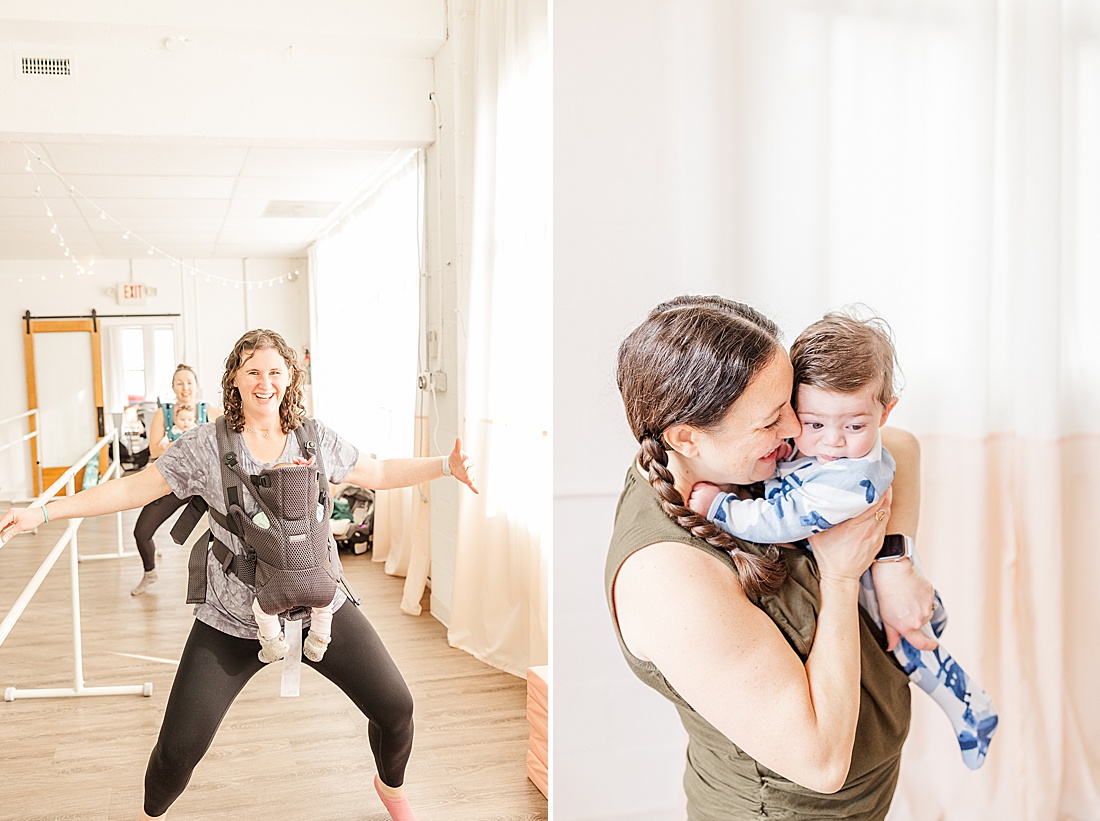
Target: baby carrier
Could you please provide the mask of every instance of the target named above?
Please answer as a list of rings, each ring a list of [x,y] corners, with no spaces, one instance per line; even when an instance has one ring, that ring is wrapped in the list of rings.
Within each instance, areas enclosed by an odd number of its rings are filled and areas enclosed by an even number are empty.
[[[229,429],[223,416],[216,420],[219,457],[227,516],[210,507],[199,497],[194,497],[172,530],[173,540],[182,545],[204,511],[245,543],[245,553],[239,554],[215,538],[200,538],[192,548],[188,564],[188,603],[204,603],[206,590],[206,556],[208,545],[226,573],[233,573],[255,590],[261,610],[298,620],[309,608],[331,604],[339,579],[329,556],[329,520],[332,504],[313,419],[307,419],[295,432],[304,455],[314,457],[314,464],[265,469],[255,476],[242,471],[240,456],[241,435]],[[241,503],[244,487],[253,496],[261,512],[251,519]]]

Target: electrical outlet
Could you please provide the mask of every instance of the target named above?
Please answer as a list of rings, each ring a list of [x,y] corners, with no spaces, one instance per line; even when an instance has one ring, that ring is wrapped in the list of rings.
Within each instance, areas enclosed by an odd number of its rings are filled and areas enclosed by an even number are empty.
[[[437,392],[445,392],[447,388],[447,382],[446,373],[441,370],[431,372],[431,382],[433,390]]]

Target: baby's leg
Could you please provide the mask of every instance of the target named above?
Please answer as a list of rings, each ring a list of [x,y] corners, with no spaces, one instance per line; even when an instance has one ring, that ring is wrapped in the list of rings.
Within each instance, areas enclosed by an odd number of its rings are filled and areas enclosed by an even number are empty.
[[[965,762],[972,770],[980,767],[984,760],[991,739],[997,727],[998,717],[990,697],[955,661],[942,646],[934,651],[919,651],[904,639],[900,639],[893,653],[910,680],[931,696],[950,719]],[[861,579],[859,602],[881,628],[882,624],[870,571],[866,571]],[[930,623],[931,631],[938,639],[945,626],[947,616],[940,597],[936,592],[934,614]]]
[[[303,645],[303,654],[312,661],[317,662],[321,661],[331,640],[331,627],[333,615],[333,607],[331,601],[327,606],[311,608],[310,630]]]
[[[998,725],[998,716],[990,697],[958,664],[942,645],[933,651],[919,651],[902,638],[893,653],[914,683],[931,696],[949,718],[955,731],[964,761],[970,769],[977,769],[983,763],[992,737]]]
[[[258,627],[258,637],[262,646],[258,656],[265,663],[270,663],[284,658],[287,652],[288,647],[282,632],[278,616],[265,613],[258,604],[258,599],[253,599],[252,608]]]

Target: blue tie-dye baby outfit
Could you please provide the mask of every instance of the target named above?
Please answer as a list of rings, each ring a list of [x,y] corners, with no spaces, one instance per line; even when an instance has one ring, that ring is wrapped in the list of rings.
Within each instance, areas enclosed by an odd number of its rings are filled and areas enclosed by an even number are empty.
[[[764,545],[797,542],[862,513],[878,501],[894,478],[895,462],[878,438],[869,454],[862,458],[843,458],[827,462],[795,454],[790,460],[777,464],[777,475],[765,483],[764,499],[741,499],[730,493],[720,493],[712,503],[706,517],[737,537]],[[894,650],[894,656],[915,684],[930,695],[948,716],[954,726],[965,763],[973,770],[982,765],[998,719],[990,698],[941,646],[933,651],[919,651],[903,638]],[[870,569],[860,579],[859,604],[883,627]],[[929,627],[938,638],[946,623],[946,612],[937,592],[935,596],[936,609]]]

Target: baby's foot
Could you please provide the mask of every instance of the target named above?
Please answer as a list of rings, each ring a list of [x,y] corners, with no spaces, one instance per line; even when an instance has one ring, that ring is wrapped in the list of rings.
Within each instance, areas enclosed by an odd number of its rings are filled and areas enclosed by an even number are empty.
[[[321,635],[310,630],[303,644],[303,655],[310,660],[316,662],[321,661],[331,640],[331,636]]]
[[[266,638],[257,631],[257,636],[261,644],[261,648],[258,654],[258,659],[265,663],[271,663],[283,659],[286,655],[288,650],[288,646],[283,634],[281,632],[277,637]]]

